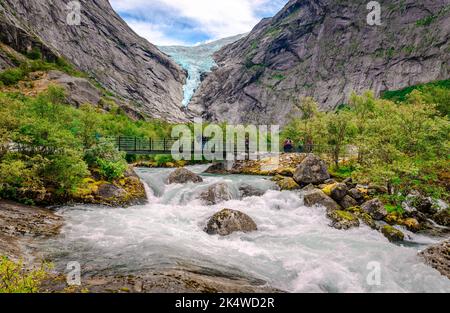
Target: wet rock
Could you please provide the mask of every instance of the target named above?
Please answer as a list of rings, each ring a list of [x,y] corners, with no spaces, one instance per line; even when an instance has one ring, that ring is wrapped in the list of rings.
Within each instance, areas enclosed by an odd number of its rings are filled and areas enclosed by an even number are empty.
[[[347,185],[342,183],[337,183],[339,184],[334,185],[331,189],[330,195],[334,200],[338,202],[342,200],[347,195],[348,189]]]
[[[203,182],[203,179],[198,175],[184,168],[179,168],[170,174],[167,180],[168,184],[173,184],[177,183],[178,184],[184,184],[189,182],[198,183]]]
[[[261,196],[265,194],[265,191],[257,188],[253,186],[246,184],[244,184],[239,187],[240,194],[242,198],[249,197],[257,196]]]
[[[373,219],[378,220],[382,220],[387,214],[387,212],[383,204],[379,199],[376,198],[371,200],[364,203],[361,207],[365,212],[372,216]]]
[[[277,184],[280,188],[282,190],[297,190],[301,188],[300,185],[298,185],[294,179],[290,177],[287,177],[277,182]]]
[[[403,221],[403,225],[410,231],[414,232],[418,232],[421,228],[421,226],[419,222],[416,219],[412,218],[408,218]]]
[[[354,199],[348,195],[343,196],[345,197],[338,203],[345,209],[346,209],[357,206],[358,204],[358,202]]]
[[[419,255],[423,257],[425,261],[425,263],[431,266],[437,270],[443,275],[450,279],[450,240],[447,240],[439,244],[434,245],[419,253]]]
[[[371,216],[369,214],[365,213],[362,213],[357,216],[360,218],[361,222],[362,221],[368,226],[373,229],[377,229],[377,226],[375,222]]]
[[[335,179],[328,179],[324,181],[324,184],[329,185],[337,183]]]
[[[220,163],[216,163],[212,165],[205,170],[205,173],[214,174],[228,174],[229,172],[226,167],[225,165],[226,164],[222,162]]]
[[[432,219],[438,224],[443,226],[450,227],[450,212],[448,209],[444,209],[433,215]]]
[[[24,249],[32,238],[39,237],[50,237],[59,234],[63,221],[61,217],[54,214],[52,211],[32,206],[28,206],[9,201],[0,200],[0,255],[6,256],[16,260],[24,257],[24,254],[29,253],[28,249]]]
[[[358,218],[353,214],[347,211],[339,210],[331,210],[327,212],[327,217],[332,221],[330,226],[331,226],[337,229],[341,229],[345,230],[354,227],[359,227],[360,224]]]
[[[354,199],[360,204],[364,201],[364,195],[360,190],[356,188],[353,188],[348,191],[348,195]]]
[[[333,199],[327,196],[324,192],[320,190],[315,188],[314,189],[310,189],[305,191],[304,198],[304,202],[306,206],[311,207],[315,205],[325,206],[328,210],[340,210],[341,208]]]
[[[208,205],[212,205],[217,204],[221,202],[228,201],[233,199],[233,196],[231,191],[229,187],[226,183],[219,183],[212,185],[205,191],[200,194],[200,199],[201,199]]]
[[[205,229],[208,234],[213,235],[217,234],[221,236],[226,236],[234,232],[249,232],[257,230],[257,226],[255,222],[247,215],[239,211],[227,209],[225,209],[213,215],[209,220]]]
[[[301,163],[297,168],[294,174],[294,179],[299,185],[312,184],[322,184],[325,180],[330,179],[330,175],[328,171],[326,163],[321,159],[313,154],[309,154]]]
[[[381,230],[382,234],[391,242],[399,242],[404,240],[404,234],[400,231],[393,227],[389,225],[386,225],[381,228]]]

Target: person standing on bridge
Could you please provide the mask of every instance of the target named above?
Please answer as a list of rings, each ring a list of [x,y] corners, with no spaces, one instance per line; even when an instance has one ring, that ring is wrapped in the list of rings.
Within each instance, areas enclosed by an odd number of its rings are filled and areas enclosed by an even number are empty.
[[[288,136],[284,142],[283,149],[284,147],[284,152],[287,153],[291,153],[294,147],[293,141]]]

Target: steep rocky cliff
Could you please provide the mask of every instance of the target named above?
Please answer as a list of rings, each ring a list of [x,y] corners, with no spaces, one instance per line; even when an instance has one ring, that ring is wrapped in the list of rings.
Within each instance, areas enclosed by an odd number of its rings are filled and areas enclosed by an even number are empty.
[[[145,117],[160,118],[171,121],[184,121],[187,117],[181,107],[183,96],[182,87],[186,78],[185,72],[157,48],[133,32],[119,16],[115,13],[107,0],[81,0],[81,25],[71,25],[67,24],[67,16],[70,12],[67,5],[70,0],[0,0],[0,41],[20,52],[25,53],[38,48],[47,60],[63,57],[79,69],[87,73],[105,87],[124,99]],[[4,56],[0,55],[0,68],[5,68],[11,65]]]
[[[302,96],[313,96],[324,110],[330,110],[347,101],[352,91],[359,92],[370,89],[379,94],[383,91],[403,88],[410,85],[449,77],[450,39],[450,0],[381,0],[381,26],[371,26],[367,24],[367,0],[291,0],[275,17],[261,21],[247,37],[220,50],[214,57],[220,67],[206,78],[191,102],[190,107],[209,119],[235,122],[284,123],[293,112],[293,102]]]

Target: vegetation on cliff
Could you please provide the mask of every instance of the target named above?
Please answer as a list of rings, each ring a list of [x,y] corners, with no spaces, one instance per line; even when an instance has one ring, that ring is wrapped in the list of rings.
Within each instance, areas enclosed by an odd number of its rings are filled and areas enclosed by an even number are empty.
[[[317,109],[317,105],[312,98],[303,98],[298,106],[299,111],[307,113],[293,118],[283,132],[282,136],[292,138],[298,143],[310,142],[322,152],[326,153],[334,165],[331,169],[334,176],[342,178],[351,176],[361,182],[375,183],[385,187],[390,195],[388,200],[395,205],[400,203],[411,190],[419,190],[426,194],[439,198],[448,199],[449,179],[450,124],[448,118],[450,90],[445,82],[439,82],[395,92],[385,93],[385,97],[394,100],[378,99],[370,92],[360,95],[353,94],[349,104],[336,112],[321,113]]]

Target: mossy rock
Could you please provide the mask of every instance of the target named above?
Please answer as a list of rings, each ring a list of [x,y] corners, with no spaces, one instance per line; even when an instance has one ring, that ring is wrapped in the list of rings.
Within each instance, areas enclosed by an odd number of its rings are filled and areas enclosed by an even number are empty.
[[[391,242],[400,242],[404,240],[404,235],[402,232],[395,228],[389,225],[386,225],[381,228],[381,230],[382,234]]]
[[[369,214],[365,213],[361,213],[358,217],[368,226],[373,229],[377,229],[377,226],[373,219]]]
[[[421,226],[419,222],[414,218],[408,218],[403,221],[403,225],[410,231],[415,232],[419,231],[421,228]]]
[[[297,184],[294,179],[290,177],[287,177],[279,181],[277,181],[277,185],[279,186],[281,190],[297,190],[301,188],[300,185]]]
[[[344,210],[347,211],[357,215],[362,214],[364,213],[360,206],[353,206],[355,207],[351,207]]]
[[[334,184],[329,184],[325,186],[322,190],[327,196],[331,196],[331,193],[333,189],[337,184],[338,183],[332,183]]]
[[[389,213],[384,219],[384,221],[391,225],[399,225],[403,224],[404,220],[403,221],[402,215],[397,212],[391,212],[393,213]]]
[[[349,229],[353,227],[359,227],[360,224],[358,219],[357,216],[347,211],[341,210],[330,210],[327,212],[327,216],[332,222],[330,226],[331,226],[337,229],[342,229],[344,230]]]

